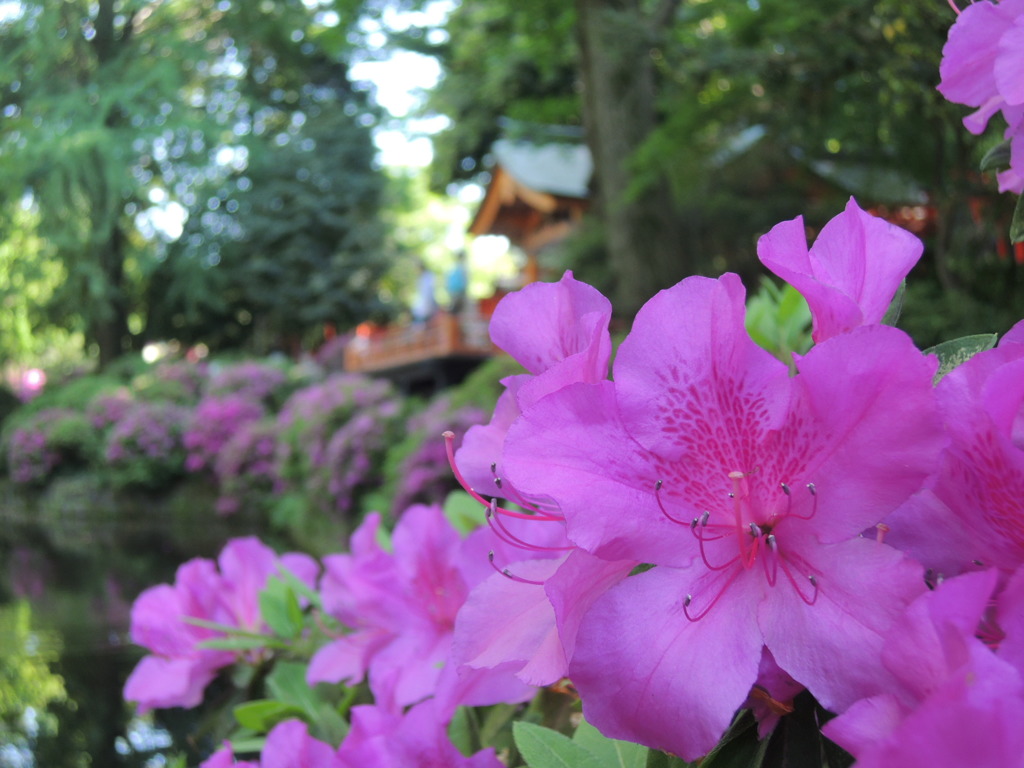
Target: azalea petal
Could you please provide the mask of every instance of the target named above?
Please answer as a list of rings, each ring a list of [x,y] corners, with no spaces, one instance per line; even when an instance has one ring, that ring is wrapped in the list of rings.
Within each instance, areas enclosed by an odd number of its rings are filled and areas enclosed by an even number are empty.
[[[364,679],[371,658],[390,641],[392,635],[379,631],[369,630],[350,634],[326,644],[315,653],[310,662],[307,672],[307,681],[312,685],[322,682],[337,683],[344,682],[355,684]]]
[[[527,411],[510,429],[505,451],[506,468],[515,487],[533,497],[552,498],[565,516],[567,535],[577,545],[605,559],[685,564],[692,556],[694,540],[687,526],[670,522],[659,509],[654,493],[660,463],[628,436],[617,415],[614,386],[609,382],[600,384],[575,384],[548,396]]]
[[[878,663],[885,634],[913,598],[925,590],[920,567],[892,548],[867,539],[853,539],[826,547],[804,547],[800,549],[802,567],[791,566],[792,583],[789,576],[779,575],[778,582],[758,611],[758,623],[764,633],[765,641],[781,668],[807,687],[826,708],[840,712],[857,700],[883,692],[891,682],[891,677]],[[807,600],[813,593],[801,579],[806,579],[809,572],[817,577],[817,586],[812,605]]]
[[[606,374],[611,347],[607,324],[611,316],[611,303],[594,288],[574,279],[571,272],[566,272],[558,283],[533,283],[503,299],[496,308],[491,323],[491,339],[533,374],[539,374],[571,357],[580,356],[577,364],[586,369],[603,367]],[[589,315],[597,316],[581,323]]]
[[[826,723],[822,729],[824,735],[855,757],[859,755],[866,745],[878,740],[884,739],[896,729],[903,720],[904,709],[893,695],[881,694],[857,702],[838,717]]]
[[[1005,636],[999,644],[999,656],[1024,674],[1024,567],[1020,567],[1011,577],[998,598],[997,611],[999,625]]]
[[[993,69],[999,50],[999,41],[1005,29],[1003,9],[988,2],[977,2],[969,5],[960,13],[954,25],[950,28],[948,39],[943,48],[940,69],[941,80],[938,90],[950,101],[976,107],[985,103],[997,90]]]
[[[764,265],[795,288],[807,299],[814,322],[813,337],[816,343],[861,325],[881,322],[901,282],[921,256],[923,245],[913,234],[863,211],[851,197],[844,212],[827,223],[808,253],[804,239],[802,219],[778,225],[758,241],[758,256]]]
[[[995,60],[993,74],[998,91],[1008,104],[1015,105],[1024,103],[1024,79],[1021,75],[1024,71],[1024,13],[1016,19],[1016,24],[1005,31],[999,41],[999,53]]]
[[[546,580],[544,588],[557,617],[558,633],[566,659],[572,659],[580,623],[596,599],[627,576],[638,563],[634,561],[610,561],[597,558],[582,550],[575,550],[551,577]]]
[[[494,484],[494,476],[504,477],[505,471],[502,458],[504,442],[509,428],[521,412],[517,400],[518,389],[531,379],[529,375],[523,374],[504,378],[501,383],[507,388],[498,398],[491,420],[488,424],[473,426],[465,434],[461,445],[455,453],[455,463],[469,487],[488,496],[504,497],[503,491]]]
[[[673,462],[680,454],[695,459],[703,452],[726,452],[725,456],[714,456],[711,460],[730,469],[747,469],[745,452],[730,445],[740,441],[756,443],[759,435],[777,424],[789,402],[784,383],[789,374],[786,366],[755,344],[744,329],[744,291],[737,275],[725,274],[718,280],[693,277],[655,295],[638,313],[630,334],[620,347],[615,360],[616,395],[622,421],[630,435],[648,450]],[[730,441],[708,442],[728,419],[742,420],[731,425]]]
[[[126,681],[123,695],[126,700],[137,703],[138,712],[142,714],[152,709],[178,707],[191,708],[199,705],[203,699],[203,691],[216,675],[218,669],[204,664],[198,659],[171,659],[154,656],[146,656],[136,666]]]
[[[334,750],[330,745],[313,738],[309,734],[307,725],[302,720],[288,720],[278,724],[268,733],[266,742],[261,754],[260,768],[334,768],[339,765]]]
[[[581,624],[569,673],[583,699],[585,718],[608,737],[636,742],[694,760],[707,753],[720,739],[757,678],[763,640],[755,622],[749,620],[762,591],[756,580],[741,577],[731,585],[725,598],[698,621],[690,621],[683,612],[683,600],[694,575],[684,570],[659,567],[627,579],[597,599]]]
[[[480,584],[471,592],[456,621],[452,654],[454,662],[476,668],[488,668],[515,661],[521,663],[520,679],[534,685],[549,685],[566,674],[566,661],[555,623],[555,612],[546,594],[543,583],[533,584],[515,580],[494,572],[489,579]],[[520,578],[542,582],[550,577],[562,562],[553,560],[538,560],[511,564],[508,568]]]
[[[795,456],[806,450],[807,479],[816,485],[818,509],[811,524],[822,543],[844,540],[881,521],[921,487],[926,477],[936,468],[945,440],[931,383],[937,361],[922,355],[903,332],[884,326],[861,327],[816,346],[800,362],[796,382],[801,396],[794,408],[795,423],[801,426],[787,441],[806,441],[802,447],[780,445],[778,449]]]

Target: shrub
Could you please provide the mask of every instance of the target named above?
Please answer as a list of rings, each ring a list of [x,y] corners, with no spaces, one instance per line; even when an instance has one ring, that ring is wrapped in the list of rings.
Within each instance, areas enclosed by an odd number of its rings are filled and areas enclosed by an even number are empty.
[[[175,404],[140,402],[126,414],[124,418],[113,427],[108,436],[105,455],[112,485],[119,488],[140,488],[152,490],[162,487],[183,474],[185,455],[182,439],[182,432],[188,418],[188,410]]]
[[[247,361],[211,370],[205,392],[207,397],[225,397],[229,395],[236,395],[269,405],[280,401],[284,392],[290,387],[289,375],[279,366],[269,362],[255,361]]]
[[[220,396],[207,396],[201,401],[192,414],[183,437],[183,443],[187,453],[185,468],[191,472],[197,472],[208,468],[212,469],[216,458],[230,439],[246,424],[261,418],[266,413],[259,401],[240,394],[231,394]]]
[[[243,423],[227,441],[217,455],[213,466],[219,488],[219,496],[216,503],[216,510],[221,514],[234,514],[244,507],[255,507],[266,509],[275,484],[275,452],[277,444],[278,424],[272,417]]]
[[[95,459],[98,451],[97,437],[85,415],[67,408],[51,408],[32,415],[9,431],[5,441],[8,471],[12,480],[16,483],[24,485],[41,485],[48,481],[59,467],[76,467],[84,465]]]
[[[465,432],[473,425],[487,423],[490,414],[482,408],[471,406],[453,408],[451,400],[447,395],[436,398],[422,411],[408,420],[409,435],[388,455],[389,485],[392,514],[397,517],[401,512],[416,503],[439,503],[451,492],[459,487],[448,462],[442,434],[449,430],[455,433],[457,447]]]
[[[394,397],[394,389],[388,382],[351,374],[337,374],[321,382],[297,391],[289,398],[278,415],[279,439],[275,461],[277,475],[280,479],[282,490],[294,485],[300,485],[325,463],[328,443],[336,431],[341,427],[357,412],[371,407]]]

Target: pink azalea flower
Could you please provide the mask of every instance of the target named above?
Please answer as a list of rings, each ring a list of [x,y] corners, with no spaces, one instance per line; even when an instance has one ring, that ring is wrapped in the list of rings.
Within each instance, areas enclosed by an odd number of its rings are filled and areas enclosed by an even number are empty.
[[[1000,190],[1024,193],[1024,77],[1020,77],[1024,69],[1024,0],[1002,0],[998,4],[983,0],[971,4],[960,13],[949,33],[940,68],[941,82],[937,89],[950,101],[979,108],[963,120],[966,128],[974,134],[982,133],[991,117],[1001,110],[1008,125],[1004,138],[1011,139],[1011,169],[999,175]]]
[[[345,768],[333,747],[310,736],[306,724],[299,720],[288,720],[278,724],[269,732],[258,764],[250,761],[235,762],[229,743],[201,764],[201,768]]]
[[[404,715],[380,706],[359,706],[352,709],[352,727],[338,751],[340,763],[339,768],[483,768],[503,768],[503,764],[496,758],[493,748],[485,750],[468,757],[462,755],[449,739],[446,732],[447,722],[440,715],[436,703],[431,699],[412,708]]]
[[[499,399],[490,423],[468,429],[455,460],[468,485],[486,494],[506,497],[502,489],[495,487],[494,477],[502,477],[502,445],[508,429],[524,407],[566,384],[579,381],[596,382],[607,378],[611,347],[608,325],[611,315],[611,306],[607,299],[592,287],[575,279],[568,270],[558,283],[534,283],[504,298],[495,310],[490,327],[493,342],[508,353],[530,373],[503,379],[506,390]]]
[[[744,291],[735,274],[716,280],[691,278],[653,298],[640,312],[616,359],[614,382],[569,385],[530,406],[510,429],[505,448],[506,469],[515,487],[532,497],[551,497],[564,516],[570,541],[605,560],[630,560],[658,566],[620,582],[594,601],[582,620],[568,671],[583,697],[587,719],[610,737],[632,740],[694,760],[714,746],[757,680],[764,647],[770,651],[781,670],[806,687],[827,707],[838,710],[884,685],[876,663],[883,633],[923,586],[920,569],[888,545],[860,537],[916,490],[934,465],[943,440],[930,385],[936,364],[919,353],[903,332],[883,326],[863,327],[821,343],[798,362],[799,374],[790,378],[787,367],[752,342],[744,329]]]
[[[258,632],[268,631],[259,613],[258,597],[269,577],[285,567],[312,587],[318,568],[313,558],[300,554],[287,554],[280,557],[254,537],[231,540],[223,549],[216,564],[206,559],[195,559],[179,567],[174,585],[158,585],[143,592],[133,605],[131,620],[132,641],[152,652],[141,660],[126,681],[124,695],[126,700],[136,702],[141,713],[154,708],[191,707],[200,704],[205,686],[215,677],[218,670],[236,661],[236,653],[197,647],[202,641],[224,636],[221,632],[197,626],[187,620],[198,619]]]
[[[828,338],[862,325],[880,323],[902,281],[921,256],[923,249],[921,241],[910,233],[863,211],[851,197],[844,212],[825,225],[812,247],[808,251],[803,217],[778,224],[759,240],[757,248],[759,259],[768,269],[793,286],[807,299],[813,318],[813,339],[819,343]]]
[[[455,618],[472,586],[460,555],[462,540],[437,506],[413,506],[402,515],[392,535],[394,554],[385,552],[375,540],[380,516],[370,515],[353,535],[350,553],[324,558],[325,572],[321,585],[325,609],[351,631],[320,649],[310,663],[308,678],[311,684],[319,682],[360,682],[367,676],[377,701],[401,708],[435,694],[450,654]],[[461,703],[486,704],[530,698],[532,691],[506,674],[494,687],[461,689],[466,701],[457,696],[447,697],[453,707]]]
[[[471,538],[485,540],[503,575],[492,574],[474,589],[457,622],[454,655],[456,661],[475,669],[492,669],[511,664],[520,679],[531,685],[551,684],[565,675],[580,618],[595,597],[630,572],[635,562],[607,562],[579,551],[565,538],[561,515],[544,503],[524,498],[504,477],[502,453],[507,432],[523,410],[550,393],[572,383],[606,380],[611,348],[608,327],[612,309],[608,300],[592,287],[574,279],[569,271],[556,283],[534,283],[502,300],[491,322],[491,338],[530,372],[504,379],[505,388],[489,425],[470,428],[452,463],[460,482],[486,506],[487,502],[475,491],[526,505],[528,514],[492,507],[487,517],[492,531],[480,531]]]
[[[847,712],[826,725],[824,732],[857,758],[857,765],[879,767],[918,764],[941,768],[966,765],[993,767],[1024,765],[1024,735],[1017,726],[1024,711],[1024,687],[1018,672],[973,636],[987,610],[996,579],[995,571],[960,576],[917,598],[890,631],[881,657],[884,665],[892,672],[894,681],[888,692],[857,702]]]
[[[978,354],[945,376],[936,388],[950,442],[925,489],[907,502],[887,522],[891,529],[889,542],[913,555],[936,575],[951,576],[976,568],[978,563],[999,568],[1006,577],[1024,563],[1024,344],[1018,341],[1024,334],[1024,324],[1020,324],[1003,338],[998,347]]]

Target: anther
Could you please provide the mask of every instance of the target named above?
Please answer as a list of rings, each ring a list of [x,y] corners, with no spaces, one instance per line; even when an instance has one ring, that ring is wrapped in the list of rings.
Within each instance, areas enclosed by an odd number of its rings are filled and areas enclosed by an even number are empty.
[[[760,527],[752,521],[749,525],[751,534],[754,538],[758,538],[762,535],[762,531]]]
[[[766,538],[767,545],[772,552],[777,551],[777,545],[776,538],[774,534],[769,534]]]
[[[683,602],[684,606],[685,607],[689,607],[692,601],[692,596],[691,594],[687,594]]]
[[[789,486],[784,482],[780,483],[781,489],[785,495],[790,496],[791,494],[791,490]]]
[[[811,585],[816,589],[818,588],[818,585],[816,577],[812,574],[807,577]]]
[[[508,568],[500,569],[494,562],[495,554],[492,549],[488,554],[488,559],[490,564],[497,572],[510,579],[517,582],[540,586],[542,586],[546,583],[543,581],[532,580],[513,574]]]
[[[496,462],[492,462],[490,465],[490,470],[492,474],[496,473],[497,466]]]
[[[891,530],[889,526],[883,523],[876,524],[876,541],[879,543],[883,543],[886,534]]]
[[[502,487],[502,480],[500,477],[496,476],[493,479],[495,486],[499,489],[503,488]]]
[[[710,515],[710,511],[707,510],[703,512],[700,518],[700,524],[703,528],[707,526]]]
[[[655,491],[660,491],[664,482],[660,479],[656,481],[655,486]]]
[[[816,487],[814,483],[807,483],[806,487],[808,491],[812,496],[816,496]]]
[[[980,567],[984,567],[984,563],[980,560],[974,558],[971,562],[975,565]]]

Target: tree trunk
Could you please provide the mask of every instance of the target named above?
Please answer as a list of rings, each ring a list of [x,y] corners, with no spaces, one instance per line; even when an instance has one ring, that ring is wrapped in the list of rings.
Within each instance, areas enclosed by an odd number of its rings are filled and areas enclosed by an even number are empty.
[[[130,336],[127,324],[126,298],[124,294],[124,234],[119,226],[114,226],[108,240],[98,255],[98,262],[104,277],[105,293],[102,306],[92,309],[89,333],[90,338],[99,348],[99,368],[104,368],[130,348]]]
[[[691,260],[681,247],[682,240],[667,181],[663,180],[636,188],[636,176],[631,167],[634,154],[655,128],[657,119],[655,73],[651,55],[652,31],[640,8],[640,0],[577,0],[578,24],[580,40],[584,122],[595,168],[593,187],[596,212],[604,226],[611,274],[615,280],[614,299],[617,311],[629,317],[652,295],[691,272]]]

